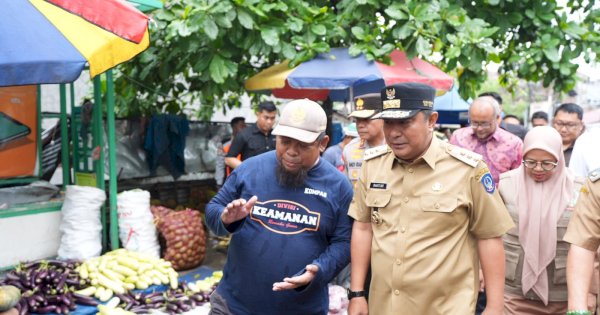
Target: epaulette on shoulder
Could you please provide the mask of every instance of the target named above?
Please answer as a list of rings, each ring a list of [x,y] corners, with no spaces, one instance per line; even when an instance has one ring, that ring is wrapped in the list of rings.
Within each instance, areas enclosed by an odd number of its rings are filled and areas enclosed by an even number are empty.
[[[600,168],[597,169],[589,173],[589,178],[592,182],[596,182],[599,178],[600,180]]]
[[[364,151],[363,160],[365,161],[382,155],[388,152],[388,146],[386,145],[382,145],[376,147],[370,148]]]
[[[468,165],[472,167],[476,167],[478,163],[483,159],[481,155],[457,146],[451,145],[446,146],[446,152],[453,157]]]

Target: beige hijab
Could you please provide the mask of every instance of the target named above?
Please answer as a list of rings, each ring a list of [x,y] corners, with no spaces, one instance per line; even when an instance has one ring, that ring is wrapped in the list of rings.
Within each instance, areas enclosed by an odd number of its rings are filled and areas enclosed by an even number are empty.
[[[528,132],[524,140],[523,157],[532,149],[539,149],[547,152],[556,157],[558,164],[554,171],[553,176],[546,181],[540,183],[536,182],[527,175],[523,164],[516,171],[517,185],[516,190],[517,194],[516,198],[519,217],[519,234],[521,246],[524,250],[524,263],[522,277],[522,283],[523,295],[532,289],[541,299],[546,306],[548,302],[548,276],[546,270],[547,266],[553,261],[556,255],[557,233],[557,224],[563,212],[572,198],[574,191],[574,175],[566,168],[563,153],[561,136],[554,128],[546,126],[534,127]]]

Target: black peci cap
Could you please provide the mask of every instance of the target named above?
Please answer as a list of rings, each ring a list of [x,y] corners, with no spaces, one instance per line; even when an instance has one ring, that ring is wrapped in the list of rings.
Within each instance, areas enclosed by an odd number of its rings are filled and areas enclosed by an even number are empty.
[[[433,110],[433,104],[436,92],[434,88],[428,85],[420,83],[408,82],[387,86],[381,90],[382,107],[382,111],[378,114],[372,117],[372,119],[407,119],[412,117],[417,114],[420,110]]]

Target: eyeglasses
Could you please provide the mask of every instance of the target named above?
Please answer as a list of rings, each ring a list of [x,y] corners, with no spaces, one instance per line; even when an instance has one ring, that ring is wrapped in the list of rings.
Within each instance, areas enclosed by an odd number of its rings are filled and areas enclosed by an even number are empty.
[[[492,122],[475,122],[469,121],[469,125],[473,128],[482,128],[487,129],[492,127]]]
[[[558,121],[554,121],[556,122],[553,122],[553,126],[557,129],[561,129],[561,128],[565,127],[566,129],[573,130],[579,127],[581,125],[578,123],[572,123],[574,122],[567,123]]]
[[[539,164],[543,170],[548,171],[552,170],[557,167],[558,163],[549,161],[543,161],[527,160],[523,160],[522,162],[525,167],[531,169],[535,169]]]

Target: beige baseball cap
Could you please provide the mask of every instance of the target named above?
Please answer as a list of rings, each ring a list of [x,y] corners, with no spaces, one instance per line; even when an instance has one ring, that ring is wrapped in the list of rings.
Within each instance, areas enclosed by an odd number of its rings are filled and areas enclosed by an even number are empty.
[[[277,125],[272,132],[273,135],[278,135],[292,138],[305,143],[311,143],[315,141],[320,134],[326,130],[327,120],[326,114],[320,105],[313,101],[306,99],[292,101],[286,104],[282,111]]]

